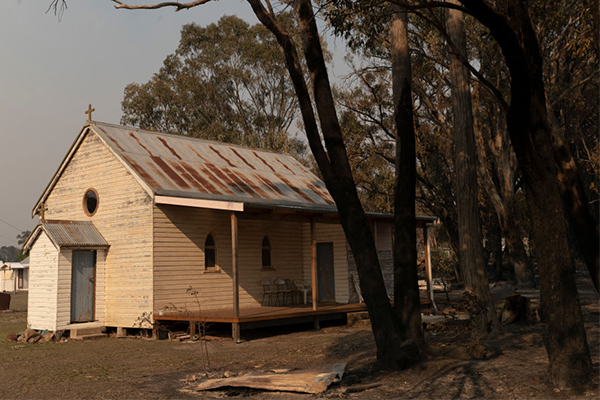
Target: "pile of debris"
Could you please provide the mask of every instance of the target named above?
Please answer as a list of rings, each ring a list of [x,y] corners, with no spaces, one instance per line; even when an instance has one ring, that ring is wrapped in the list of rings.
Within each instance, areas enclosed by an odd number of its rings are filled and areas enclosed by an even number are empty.
[[[37,331],[32,329],[26,329],[26,330],[18,334],[13,331],[9,332],[6,338],[6,341],[14,341],[29,344],[39,343],[58,342],[65,342],[69,340],[65,337],[64,338],[62,332],[53,332],[46,330],[41,331]]]

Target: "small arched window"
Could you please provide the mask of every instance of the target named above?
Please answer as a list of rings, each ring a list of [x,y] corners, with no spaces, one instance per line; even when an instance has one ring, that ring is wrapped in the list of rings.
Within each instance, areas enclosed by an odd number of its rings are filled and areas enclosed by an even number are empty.
[[[262,242],[262,269],[272,269],[271,258],[271,245],[269,240],[267,236],[265,236]]]
[[[205,241],[205,269],[214,269],[216,266],[216,247],[214,239],[212,235],[213,234],[209,234]]]

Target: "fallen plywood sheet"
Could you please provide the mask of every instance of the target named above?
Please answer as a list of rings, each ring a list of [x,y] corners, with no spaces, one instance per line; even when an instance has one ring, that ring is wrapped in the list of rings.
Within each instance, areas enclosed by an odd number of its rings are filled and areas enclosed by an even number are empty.
[[[274,391],[289,391],[316,394],[322,393],[328,388],[331,383],[337,382],[341,379],[345,369],[346,363],[340,363],[329,367],[302,371],[296,371],[284,374],[264,373],[252,373],[247,375],[229,378],[211,380],[200,384],[195,390],[201,391],[229,387],[242,387]]]

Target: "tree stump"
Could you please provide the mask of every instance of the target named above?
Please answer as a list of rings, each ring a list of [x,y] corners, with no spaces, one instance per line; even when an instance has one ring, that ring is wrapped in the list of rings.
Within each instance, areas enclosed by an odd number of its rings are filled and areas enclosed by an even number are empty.
[[[531,301],[527,298],[519,294],[514,294],[506,297],[499,321],[503,324],[522,323],[532,323],[534,320],[531,305]]]

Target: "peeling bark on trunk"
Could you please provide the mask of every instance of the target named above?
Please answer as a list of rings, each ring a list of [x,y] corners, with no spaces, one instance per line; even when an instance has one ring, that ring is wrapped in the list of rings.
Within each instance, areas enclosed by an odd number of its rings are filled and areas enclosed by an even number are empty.
[[[395,123],[397,131],[396,142],[396,173],[395,180],[394,225],[395,242],[393,251],[394,261],[394,310],[400,325],[400,333],[407,339],[413,339],[420,344],[425,343],[421,326],[420,301],[417,272],[416,223],[415,205],[416,195],[416,152],[411,83],[411,65],[408,40],[408,17],[397,5],[391,4],[393,12],[391,30],[391,49]]]
[[[476,145],[474,131],[471,96],[469,81],[469,72],[456,55],[450,54],[450,77],[454,118],[454,138],[456,193],[459,230],[459,246],[461,267],[465,289],[473,292],[484,304],[484,308],[478,316],[476,325],[481,334],[496,334],[501,330],[485,271],[486,267],[483,255],[483,245],[478,206]],[[446,24],[446,29],[454,45],[462,55],[462,59],[467,59],[466,50],[466,37],[464,29],[463,13],[449,8]]]

